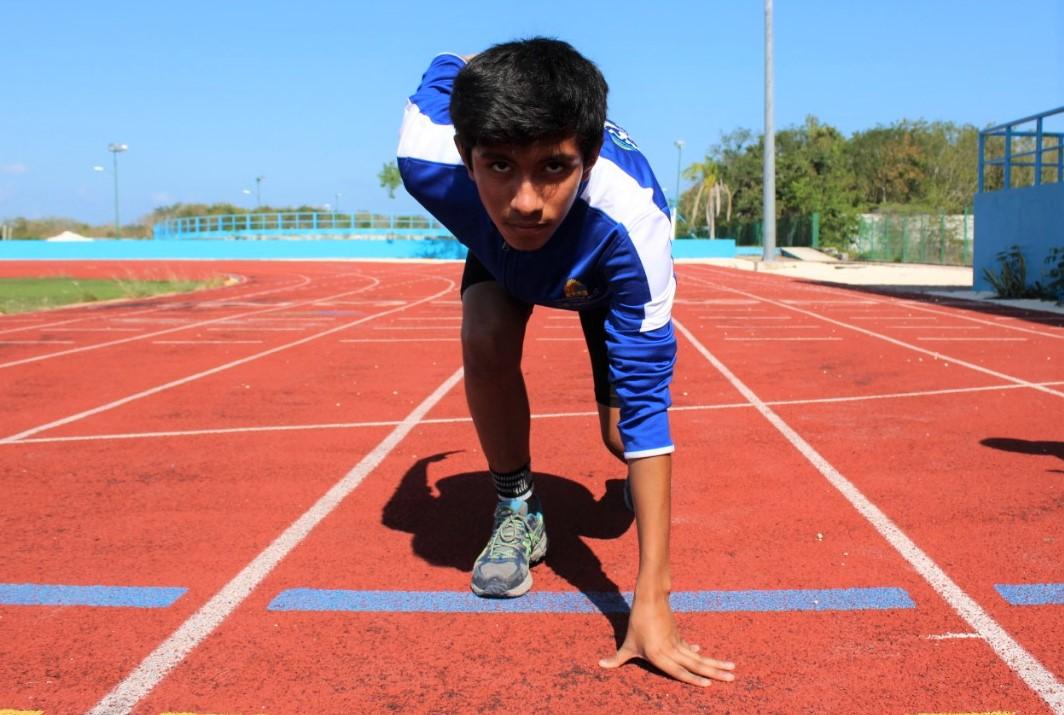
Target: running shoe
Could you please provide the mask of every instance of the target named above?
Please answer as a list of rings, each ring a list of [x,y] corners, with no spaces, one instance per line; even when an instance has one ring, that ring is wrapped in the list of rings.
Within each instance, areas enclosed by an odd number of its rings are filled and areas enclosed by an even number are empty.
[[[506,598],[521,596],[529,590],[532,584],[530,565],[545,557],[548,542],[542,513],[537,500],[533,505],[521,500],[500,500],[495,510],[493,530],[490,540],[478,557],[473,570],[471,588],[476,595],[483,597]]]

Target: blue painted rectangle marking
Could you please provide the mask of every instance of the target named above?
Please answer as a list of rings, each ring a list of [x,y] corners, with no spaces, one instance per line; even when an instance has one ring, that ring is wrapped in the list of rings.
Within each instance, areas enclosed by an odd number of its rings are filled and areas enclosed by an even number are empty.
[[[437,591],[367,591],[297,588],[283,591],[272,600],[267,609],[273,611],[348,611],[352,612],[431,613],[625,613],[630,610],[632,593],[533,592],[516,599],[482,599],[469,592]],[[672,593],[671,603],[675,612],[731,612],[840,611],[915,608],[915,604],[904,589],[890,588],[718,591],[693,591]]]
[[[1056,584],[1032,584],[1014,585],[999,584],[994,587],[1006,601],[1012,605],[1064,605],[1064,583]]]
[[[90,586],[26,584],[0,584],[0,605],[35,606],[83,606],[104,607],[167,608],[178,600],[188,589],[184,588],[170,587]]]

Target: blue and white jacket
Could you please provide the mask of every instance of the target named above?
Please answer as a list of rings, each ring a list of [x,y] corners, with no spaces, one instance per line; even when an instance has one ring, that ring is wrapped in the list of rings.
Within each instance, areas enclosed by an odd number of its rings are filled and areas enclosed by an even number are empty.
[[[406,189],[465,245],[513,296],[530,303],[573,310],[609,305],[606,327],[610,380],[621,402],[619,428],[627,459],[673,452],[667,413],[676,345],[670,317],[675,287],[671,251],[671,224],[666,200],[645,159],[629,136],[613,122],[606,122],[602,151],[570,212],[546,245],[535,251],[515,251],[508,246],[485,212],[456,148],[449,110],[452,83],[465,61],[455,55],[445,54],[435,57],[406,108],[400,133],[398,164]]]

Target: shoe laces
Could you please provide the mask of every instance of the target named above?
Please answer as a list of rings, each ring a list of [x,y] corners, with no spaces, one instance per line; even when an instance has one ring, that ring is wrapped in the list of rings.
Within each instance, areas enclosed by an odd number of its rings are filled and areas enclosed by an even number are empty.
[[[524,518],[520,513],[505,505],[501,505],[496,511],[494,531],[489,550],[489,556],[494,559],[508,559],[513,558],[517,555],[519,547],[527,540],[528,526]]]

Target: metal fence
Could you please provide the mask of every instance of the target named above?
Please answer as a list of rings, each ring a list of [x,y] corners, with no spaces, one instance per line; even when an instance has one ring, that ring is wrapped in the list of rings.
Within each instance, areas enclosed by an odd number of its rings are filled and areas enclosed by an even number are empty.
[[[860,217],[858,234],[853,243],[853,257],[857,259],[883,262],[924,263],[955,265],[972,265],[972,243],[974,232],[974,218],[968,214],[958,216],[941,213],[915,215],[893,214],[865,214]]]
[[[817,212],[807,216],[782,216],[777,219],[777,227],[776,246],[781,247],[819,247],[820,216]],[[737,246],[763,246],[763,222],[751,222],[733,221],[718,225],[716,229],[717,237],[735,240]],[[691,237],[708,238],[708,228],[700,225]]]
[[[979,163],[978,180],[979,192],[1016,188],[1047,183],[1064,183],[1064,106],[984,130],[979,134]],[[1049,131],[1055,127],[1059,131]]]
[[[422,216],[388,216],[365,213],[311,212],[264,212],[172,218],[156,224],[153,228],[153,238],[163,240],[205,239],[328,238],[334,239],[351,238],[451,238],[451,233],[438,222]]]

